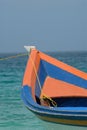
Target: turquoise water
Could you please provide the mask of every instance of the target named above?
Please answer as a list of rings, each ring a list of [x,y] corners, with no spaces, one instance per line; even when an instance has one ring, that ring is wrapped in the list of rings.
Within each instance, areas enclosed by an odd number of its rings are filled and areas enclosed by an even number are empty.
[[[35,115],[25,108],[25,107],[21,99],[21,87],[23,75],[27,61],[28,57],[26,56],[13,59],[12,59],[0,61],[0,130],[38,130],[69,130],[67,129],[74,130],[78,130],[76,129],[82,130],[86,130],[87,128],[87,127],[80,127],[64,125],[58,125],[42,121],[35,116]],[[75,67],[85,72],[87,72],[87,52],[66,52],[61,53],[53,52],[55,53],[50,53],[48,54]],[[0,54],[0,58],[10,56],[16,54]]]

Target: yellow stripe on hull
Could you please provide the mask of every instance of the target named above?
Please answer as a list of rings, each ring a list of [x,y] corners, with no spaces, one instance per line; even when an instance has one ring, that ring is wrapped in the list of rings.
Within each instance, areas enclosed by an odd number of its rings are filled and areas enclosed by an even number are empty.
[[[55,123],[59,123],[69,125],[74,125],[83,126],[87,126],[87,120],[71,120],[65,119],[53,118],[42,116],[38,116],[40,119],[51,122]]]

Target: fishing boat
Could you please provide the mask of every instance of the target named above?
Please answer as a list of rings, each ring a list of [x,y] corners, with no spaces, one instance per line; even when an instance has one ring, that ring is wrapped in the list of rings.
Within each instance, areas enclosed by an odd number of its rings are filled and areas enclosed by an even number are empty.
[[[21,95],[22,95],[22,99],[26,107],[36,115],[36,116],[45,121],[56,123],[66,124],[70,125],[87,126],[87,73],[81,71],[54,58],[38,50],[33,46],[25,46],[25,47],[29,52],[30,50],[29,58],[27,62],[27,63],[24,74],[22,86],[22,90]]]

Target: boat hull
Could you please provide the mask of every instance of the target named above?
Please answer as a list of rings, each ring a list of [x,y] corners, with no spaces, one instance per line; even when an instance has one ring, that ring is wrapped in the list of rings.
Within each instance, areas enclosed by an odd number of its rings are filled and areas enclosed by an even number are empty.
[[[42,120],[49,122],[52,122],[58,124],[58,123],[61,124],[71,125],[82,126],[87,126],[87,112],[83,113],[85,112],[81,112],[80,114],[75,111],[74,114],[71,110],[71,112],[69,111],[65,111],[65,112],[61,110],[57,110],[60,108],[52,108],[54,107],[50,108],[42,106],[39,105],[34,102],[31,95],[31,89],[27,86],[26,86],[22,88],[22,99],[24,102],[24,103],[28,110],[29,110],[33,113],[39,118]]]
[[[43,116],[37,115],[40,119],[46,121],[60,124],[72,125],[81,126],[87,126],[87,120],[74,120],[66,119],[56,118]]]
[[[87,126],[87,74],[78,70],[59,61],[48,56],[37,50],[33,50],[30,55],[30,57],[27,64],[23,80],[22,89],[22,99],[26,107],[35,114],[39,118],[48,122],[58,123],[63,124],[81,126]],[[47,106],[42,105],[41,98],[42,100],[44,96],[48,99],[50,99],[49,102],[49,103],[51,105]],[[56,102],[57,105],[52,105],[53,101]]]

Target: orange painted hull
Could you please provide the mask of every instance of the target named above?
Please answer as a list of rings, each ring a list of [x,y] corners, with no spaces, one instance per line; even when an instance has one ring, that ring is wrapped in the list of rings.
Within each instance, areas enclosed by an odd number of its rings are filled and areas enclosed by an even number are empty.
[[[71,124],[78,125],[82,125],[86,126],[87,122],[87,73],[81,71],[58,60],[55,59],[35,49],[33,49],[29,57],[27,65],[25,71],[23,80],[22,97],[23,100],[27,108],[29,109],[37,115],[44,120],[50,121],[58,123]],[[50,107],[48,106],[44,106],[41,104],[41,100],[43,97],[44,96],[50,100]],[[57,105],[56,107],[52,105],[53,100]]]

